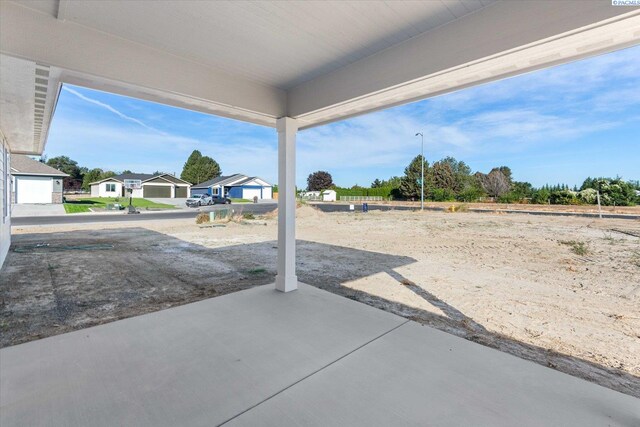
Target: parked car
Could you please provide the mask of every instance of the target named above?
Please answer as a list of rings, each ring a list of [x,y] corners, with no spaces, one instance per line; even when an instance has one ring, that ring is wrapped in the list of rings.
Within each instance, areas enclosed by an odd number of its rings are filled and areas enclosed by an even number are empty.
[[[197,195],[194,195],[187,199],[185,204],[189,207],[196,207],[206,205],[210,205],[214,202],[212,202],[212,198],[210,195],[206,194],[201,194]]]
[[[213,204],[231,204],[231,199],[227,198],[227,197],[215,196],[212,198]]]

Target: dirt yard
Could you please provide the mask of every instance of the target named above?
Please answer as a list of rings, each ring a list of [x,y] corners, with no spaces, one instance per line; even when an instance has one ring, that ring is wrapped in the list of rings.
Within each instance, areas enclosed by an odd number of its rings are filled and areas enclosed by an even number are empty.
[[[640,221],[475,213],[447,213],[402,211],[324,214],[306,205],[298,210],[298,276],[301,281],[559,370],[640,397]],[[0,346],[7,346],[273,282],[275,274],[276,244],[276,220],[272,217],[202,229],[192,221],[180,220],[141,223],[15,228],[13,246],[0,275]]]

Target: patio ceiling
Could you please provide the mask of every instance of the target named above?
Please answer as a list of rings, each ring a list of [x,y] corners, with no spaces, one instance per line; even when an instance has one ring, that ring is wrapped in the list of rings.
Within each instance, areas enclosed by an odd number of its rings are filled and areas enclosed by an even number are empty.
[[[301,129],[545,67],[636,44],[640,41],[640,9],[612,6],[610,0],[505,2],[484,0],[472,1],[387,2],[327,1],[290,2],[178,1],[172,2],[35,0],[0,2],[0,53],[5,64],[8,56],[28,62],[2,72],[3,87],[24,86],[22,98],[15,94],[2,101],[10,104],[34,102],[33,80],[24,77],[27,68],[48,67],[51,76],[47,94],[49,105],[41,127],[46,130],[60,83],[69,83],[270,126],[285,115],[296,119]],[[34,120],[30,107],[22,109],[0,123],[5,134],[17,136],[8,139],[14,151],[42,153],[47,132],[12,132],[12,128],[28,128]]]

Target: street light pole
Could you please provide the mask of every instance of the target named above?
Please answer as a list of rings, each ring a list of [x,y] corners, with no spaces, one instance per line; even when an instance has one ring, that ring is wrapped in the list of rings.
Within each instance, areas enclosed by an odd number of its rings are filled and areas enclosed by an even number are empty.
[[[421,135],[421,209],[423,212],[424,208],[424,140],[423,133],[422,132],[418,132],[415,136]]]

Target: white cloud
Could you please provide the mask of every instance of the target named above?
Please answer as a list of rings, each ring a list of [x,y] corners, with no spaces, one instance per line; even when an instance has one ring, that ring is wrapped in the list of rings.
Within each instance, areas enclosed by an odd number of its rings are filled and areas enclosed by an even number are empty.
[[[111,106],[107,104],[92,98],[88,97],[73,89],[67,86],[63,86],[62,90],[72,94],[81,99],[89,103],[96,105],[105,109],[115,114],[121,118],[126,120],[137,124],[149,130],[156,132],[160,134],[165,134],[164,132],[157,129],[153,127],[148,125],[140,120],[133,117],[127,115],[123,113]]]

